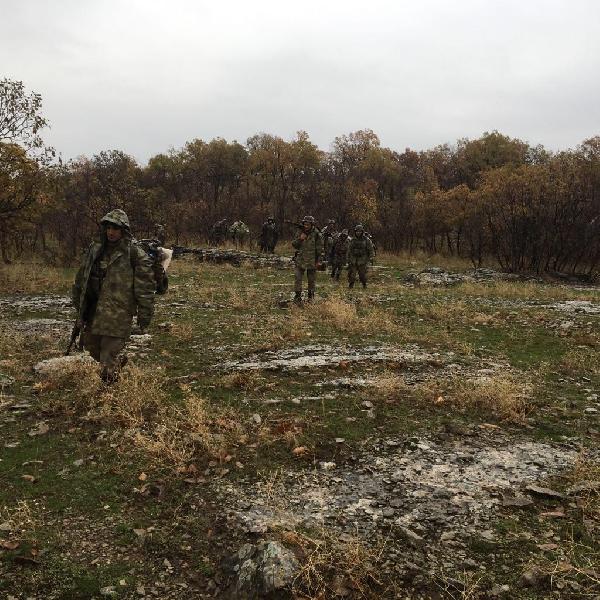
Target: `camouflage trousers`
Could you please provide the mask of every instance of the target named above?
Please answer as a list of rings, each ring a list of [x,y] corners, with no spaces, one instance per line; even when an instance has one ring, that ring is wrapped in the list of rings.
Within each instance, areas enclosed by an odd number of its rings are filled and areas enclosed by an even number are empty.
[[[336,279],[339,280],[341,272],[343,268],[345,263],[341,261],[332,261],[331,266],[331,277]]]
[[[359,280],[365,287],[367,283],[367,276],[368,264],[348,264],[348,281],[350,285],[353,285],[356,279],[356,274],[358,273]]]
[[[314,293],[316,285],[316,269],[306,269],[299,267],[295,267],[295,287],[294,289],[296,293],[302,293],[302,286],[305,270],[307,275],[308,285],[308,291]]]
[[[101,364],[103,368],[101,376],[104,381],[115,380],[118,376],[119,369],[124,364],[124,360],[118,356],[125,346],[127,339],[119,337],[96,335],[83,331],[83,345],[89,352],[92,357]]]

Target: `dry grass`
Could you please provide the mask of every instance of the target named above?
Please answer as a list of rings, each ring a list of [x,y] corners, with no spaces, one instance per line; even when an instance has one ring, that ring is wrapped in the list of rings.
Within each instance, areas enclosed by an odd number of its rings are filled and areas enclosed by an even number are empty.
[[[576,348],[568,351],[564,354],[559,363],[559,368],[562,373],[569,374],[583,373],[596,375],[600,374],[600,352],[594,348]]]
[[[473,379],[452,378],[439,381],[432,380],[414,385],[407,384],[401,375],[386,373],[375,379],[371,387],[380,398],[390,401],[399,401],[410,399],[441,407],[449,407],[460,410],[474,411],[484,415],[489,415],[498,419],[520,424],[524,423],[531,409],[530,399],[534,388],[531,383],[514,378],[508,375],[502,375]]]
[[[40,523],[39,514],[39,507],[33,505],[36,501],[19,500],[15,505],[10,507],[4,506],[0,506],[0,523],[4,526],[3,530],[9,532],[9,537],[16,538],[21,538],[25,534],[36,530]]]
[[[185,342],[190,342],[194,340],[197,330],[193,323],[178,321],[180,322],[173,323],[170,329],[170,334],[174,337],[180,341]]]
[[[350,596],[356,598],[375,598],[380,596],[382,584],[377,575],[377,564],[381,556],[381,548],[378,552],[365,546],[357,536],[342,536],[338,533],[323,528],[312,536],[294,531],[283,532],[282,536],[284,543],[293,547],[300,558],[301,567],[292,585],[292,591],[298,599],[319,599]]]
[[[34,262],[16,262],[9,265],[0,264],[0,288],[3,294],[34,293],[68,293],[73,282],[74,270],[54,267]]]
[[[243,432],[236,415],[221,408],[217,409],[186,387],[182,387],[183,399],[182,403],[174,403],[169,396],[165,374],[153,368],[127,367],[116,384],[106,388],[98,379],[97,365],[75,362],[43,378],[36,387],[46,411],[56,414],[79,414],[87,420],[101,423],[112,428],[144,455],[157,464],[179,467],[196,457],[221,458],[227,447],[237,442]]]
[[[501,298],[521,300],[593,300],[597,293],[584,290],[576,290],[572,288],[526,281],[504,281],[500,280],[485,283],[471,282],[464,282],[451,289],[459,295],[480,297]]]
[[[363,307],[360,314],[356,305],[338,296],[331,296],[323,301],[315,303],[306,307],[309,316],[311,320],[322,323],[346,334],[371,334],[375,332],[403,337],[406,332],[405,328],[397,322],[393,313],[376,305],[370,304]]]

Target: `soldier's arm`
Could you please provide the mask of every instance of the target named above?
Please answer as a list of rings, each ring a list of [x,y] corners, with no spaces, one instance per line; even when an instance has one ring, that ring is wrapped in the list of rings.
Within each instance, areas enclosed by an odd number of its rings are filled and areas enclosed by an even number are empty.
[[[323,256],[324,247],[323,242],[323,236],[319,233],[317,232],[316,236],[315,245],[315,249],[316,261],[318,262],[322,260]]]
[[[292,247],[296,249],[300,249],[302,245],[303,241],[298,237],[292,241]]]
[[[152,262],[150,258],[143,249],[136,245],[132,245],[131,251],[136,253],[134,276],[134,293],[137,309],[137,321],[140,328],[145,329],[149,325],[153,315],[154,309],[154,302],[156,285],[152,268]]]
[[[367,249],[368,247],[368,258],[370,262],[373,262],[374,256],[374,246],[371,240],[368,240]]]

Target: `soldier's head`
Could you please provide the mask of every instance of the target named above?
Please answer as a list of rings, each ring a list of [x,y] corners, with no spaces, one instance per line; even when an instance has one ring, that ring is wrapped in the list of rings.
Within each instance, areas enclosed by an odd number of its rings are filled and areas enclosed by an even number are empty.
[[[129,234],[130,228],[129,220],[125,212],[120,209],[115,209],[106,214],[101,221],[101,226],[106,238],[110,242],[118,242],[124,235]]]
[[[313,216],[307,215],[302,220],[303,229],[307,232],[311,231],[315,224],[315,220]]]
[[[329,219],[328,222],[328,226],[332,226],[336,224],[336,221],[333,219]]]
[[[357,224],[354,229],[355,236],[358,237],[362,237],[362,236],[364,233],[364,228],[362,224]]]
[[[340,234],[340,236],[344,238],[348,237],[349,232],[348,231],[347,229],[343,229]]]
[[[273,223],[275,222],[275,218],[273,216],[269,216],[267,220],[267,222]]]

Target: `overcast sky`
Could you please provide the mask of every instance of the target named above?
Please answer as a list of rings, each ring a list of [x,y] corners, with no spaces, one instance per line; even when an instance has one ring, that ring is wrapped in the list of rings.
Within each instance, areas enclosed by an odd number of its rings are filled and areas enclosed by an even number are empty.
[[[364,128],[374,129],[384,145],[401,151],[408,147],[418,150],[493,130],[556,150],[575,146],[584,139],[600,133],[600,3],[596,0],[328,0],[287,2],[283,0],[58,0],[0,0],[0,76],[23,81],[28,89],[43,94],[44,113],[53,125],[44,138],[67,158],[120,148],[144,163],[149,157],[196,138],[208,140],[218,136],[242,142],[255,133],[268,132],[289,139],[301,128],[323,149],[328,149],[334,137]]]

